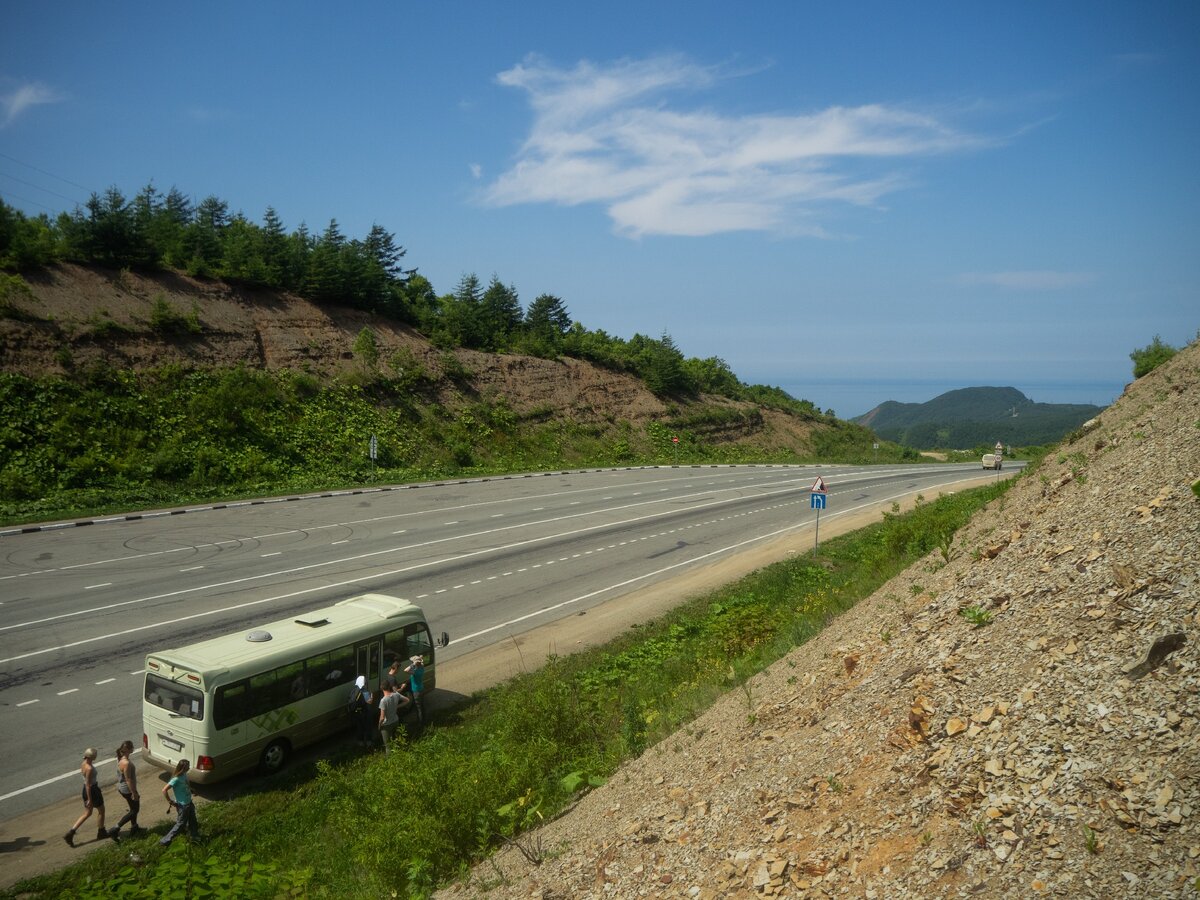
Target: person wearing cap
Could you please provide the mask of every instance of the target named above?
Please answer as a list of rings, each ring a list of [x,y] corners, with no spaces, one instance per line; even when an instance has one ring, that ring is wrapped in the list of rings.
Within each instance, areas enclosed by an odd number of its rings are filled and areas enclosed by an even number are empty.
[[[94,761],[98,752],[89,746],[84,752],[80,768],[80,772],[83,779],[82,798],[85,810],[63,838],[68,845],[74,847],[74,837],[77,831],[92,814],[94,809],[98,815],[98,825],[97,840],[110,838],[119,843],[119,835],[106,831],[104,826],[105,814],[103,797],[97,782],[96,767]]]
[[[420,654],[410,658],[410,664],[404,670],[409,676],[409,686],[412,699],[412,703],[416,710],[419,722],[424,725],[423,694],[423,679],[424,671],[423,658]]]

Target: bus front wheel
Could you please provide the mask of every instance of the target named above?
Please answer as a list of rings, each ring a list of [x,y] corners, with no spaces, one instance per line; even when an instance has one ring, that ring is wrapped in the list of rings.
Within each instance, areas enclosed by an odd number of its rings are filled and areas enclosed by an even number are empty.
[[[262,775],[271,775],[281,770],[285,765],[289,756],[290,748],[287,742],[283,740],[276,740],[267,745],[264,749],[260,758],[259,770]]]

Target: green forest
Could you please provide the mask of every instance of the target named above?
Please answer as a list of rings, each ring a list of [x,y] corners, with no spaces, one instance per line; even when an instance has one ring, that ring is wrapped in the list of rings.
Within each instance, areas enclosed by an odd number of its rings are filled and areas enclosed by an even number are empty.
[[[619,338],[574,322],[563,299],[544,293],[523,307],[515,287],[494,276],[485,286],[475,274],[465,275],[452,292],[440,295],[405,259],[406,251],[383,225],[374,225],[362,239],[345,237],[334,220],[317,236],[304,225],[289,233],[271,207],[258,225],[214,196],[195,203],[175,188],[163,194],[151,185],[129,200],[114,187],[68,214],[31,216],[0,202],[0,318],[30,320],[30,287],[21,275],[68,262],[110,271],[172,272],[299,295],[320,305],[356,308],[410,325],[443,352],[435,371],[405,353],[383,360],[368,327],[359,334],[352,351],[361,364],[354,377],[320,380],[308,372],[246,370],[200,371],[172,366],[140,373],[112,367],[71,369],[67,377],[0,374],[0,518],[10,521],[267,492],[316,490],[382,480],[403,481],[574,465],[767,461],[760,449],[708,440],[721,430],[759,428],[766,407],[818,424],[808,452],[849,460],[900,458],[900,447],[871,454],[873,435],[775,387],[744,384],[721,358],[686,358],[669,336]],[[474,396],[470,373],[452,352],[456,348],[548,358],[570,357],[631,374],[668,403],[668,417],[639,428],[617,418],[596,426],[555,419],[551,410],[519,418],[501,398]],[[160,298],[147,327],[169,341],[202,330],[203,307],[180,313]],[[744,402],[740,407],[704,403],[701,394]],[[448,386],[463,401],[450,408],[442,391]],[[364,450],[377,437],[378,457],[370,460]]]
[[[1062,404],[1036,403],[1015,388],[973,387],[949,391],[924,403],[885,402],[870,413],[853,420],[869,425],[881,438],[919,449],[989,447],[996,441],[1015,446],[1051,445],[1101,412],[1102,407],[1089,404]]]
[[[704,392],[785,410],[809,420],[822,416],[811,402],[795,399],[777,387],[743,384],[721,358],[685,358],[667,333],[656,338],[638,334],[627,340],[573,322],[563,298],[542,293],[523,307],[516,288],[495,276],[485,285],[475,273],[465,275],[452,292],[440,295],[416,267],[406,267],[406,251],[387,228],[375,223],[364,238],[347,238],[333,218],[319,235],[311,232],[304,223],[289,233],[273,208],[267,208],[259,225],[240,212],[231,214],[229,204],[213,195],[195,203],[174,187],[165,194],[149,184],[129,200],[117,187],[92,195],[85,206],[57,216],[29,216],[0,200],[0,269],[17,273],[68,261],[119,270],[175,270],[249,286],[291,292],[319,304],[352,307],[412,325],[440,349],[462,348],[552,358],[567,356],[635,374],[659,396],[692,397]]]

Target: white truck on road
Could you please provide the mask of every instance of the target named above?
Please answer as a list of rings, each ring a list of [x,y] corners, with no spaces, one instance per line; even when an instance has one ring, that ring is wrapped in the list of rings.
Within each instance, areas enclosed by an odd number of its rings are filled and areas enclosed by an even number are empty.
[[[1002,454],[989,453],[982,457],[982,469],[1000,470],[1002,467]]]

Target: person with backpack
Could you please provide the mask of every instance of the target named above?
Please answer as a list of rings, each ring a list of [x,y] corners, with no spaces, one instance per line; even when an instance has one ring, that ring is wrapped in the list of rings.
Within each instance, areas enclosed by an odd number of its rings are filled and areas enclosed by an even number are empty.
[[[366,685],[366,676],[359,675],[354,683],[348,704],[348,711],[359,742],[364,745],[370,746],[375,740],[374,736],[377,716],[372,695]]]

